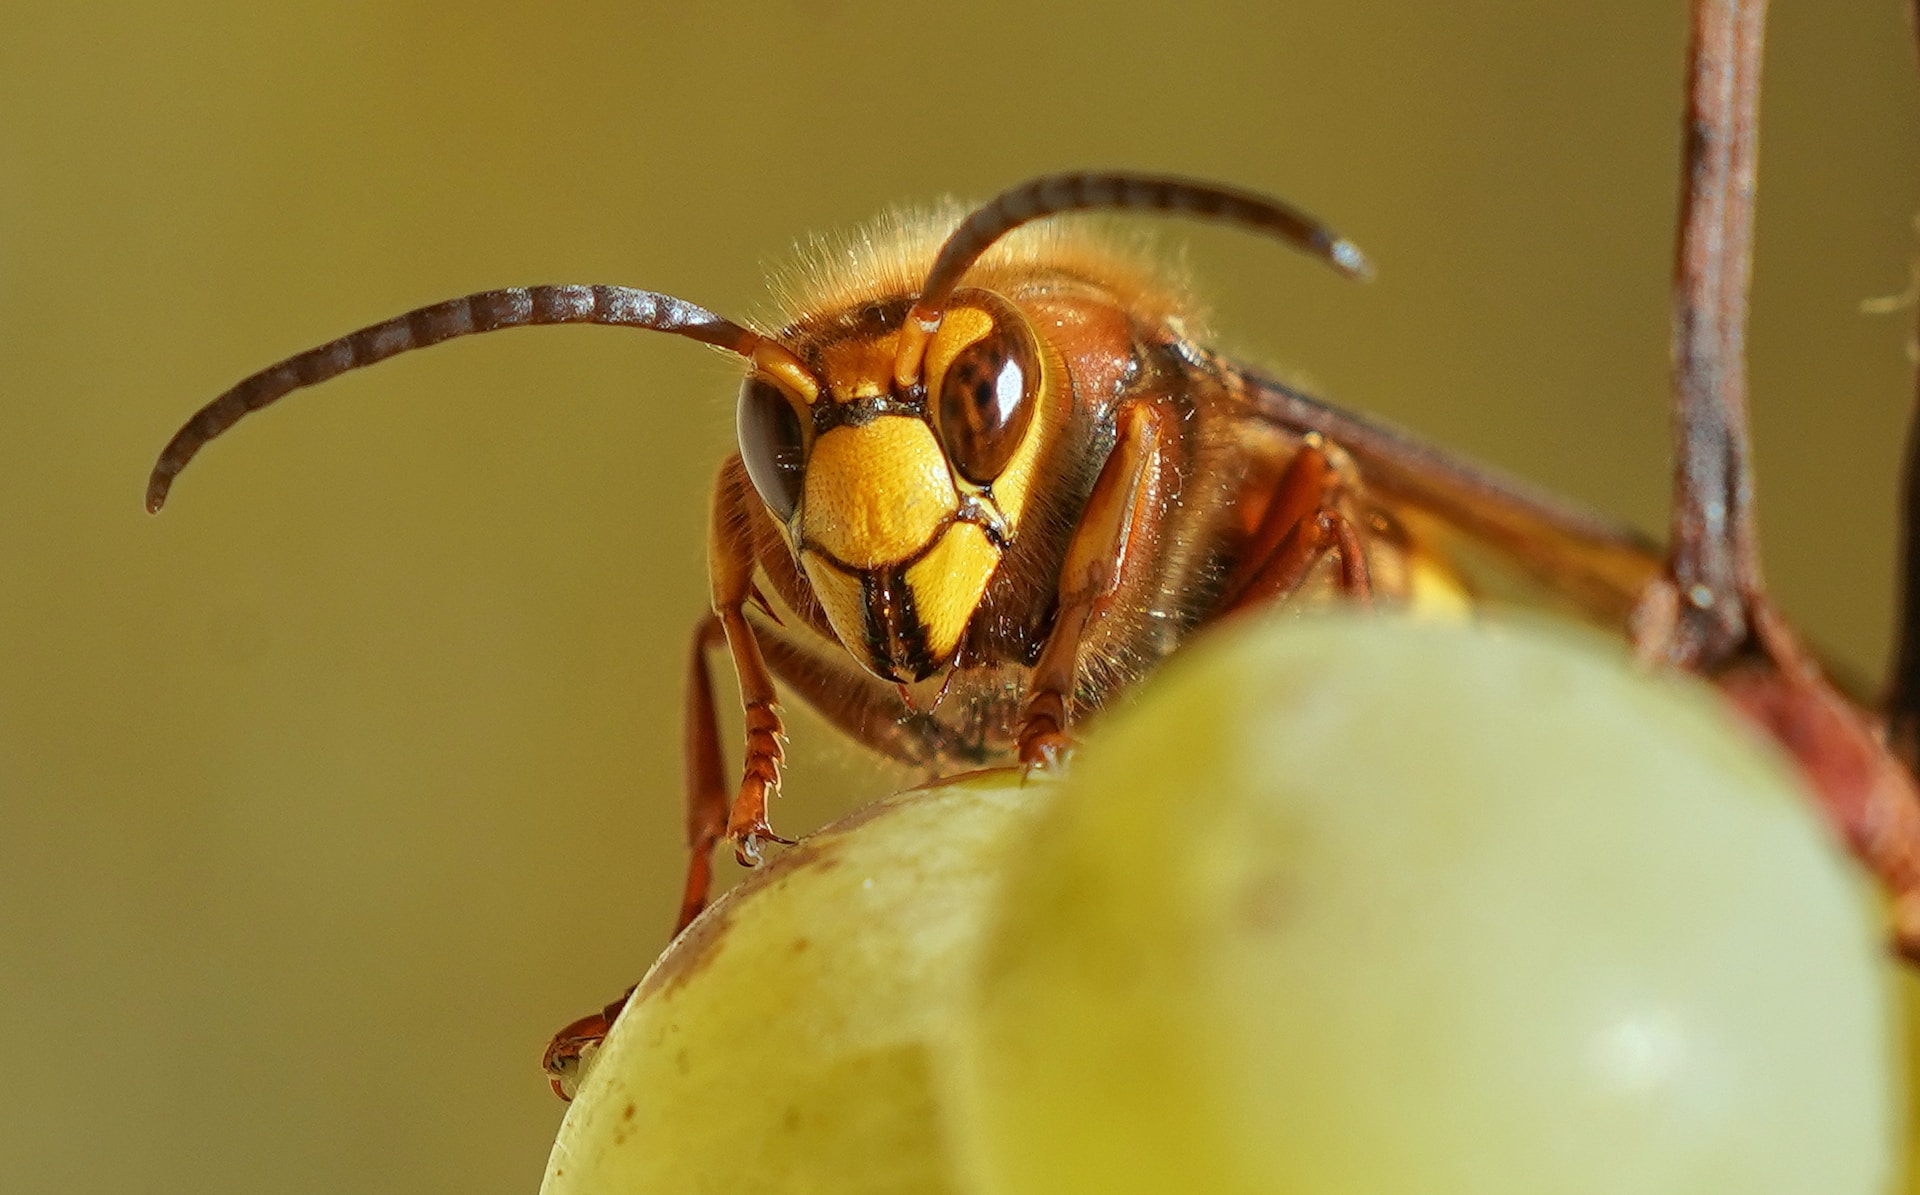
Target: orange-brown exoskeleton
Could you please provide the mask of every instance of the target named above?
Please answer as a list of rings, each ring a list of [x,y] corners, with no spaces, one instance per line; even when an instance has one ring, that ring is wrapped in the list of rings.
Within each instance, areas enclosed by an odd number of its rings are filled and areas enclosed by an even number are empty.
[[[1079,174],[1046,177],[1013,189],[958,221],[893,222],[801,270],[782,324],[756,332],[671,296],[616,287],[550,286],[477,293],[367,328],[249,377],[195,415],[160,455],[147,497],[154,510],[192,454],[246,413],[338,373],[458,336],[532,324],[600,323],[672,332],[733,352],[746,364],[737,404],[739,451],[720,467],[708,541],[712,608],[694,626],[687,713],[689,871],[679,921],[684,928],[707,900],[711,851],[726,841],[750,864],[776,835],[767,816],[783,758],[780,692],[808,703],[861,744],[937,775],[1008,761],[1048,767],[1069,748],[1073,729],[1208,624],[1272,603],[1459,598],[1451,549],[1464,539],[1491,546],[1595,619],[1622,627],[1662,573],[1661,557],[1643,538],[1332,407],[1213,352],[1201,337],[1182,291],[1137,255],[1043,217],[1083,209],[1132,209],[1212,218],[1272,234],[1351,276],[1367,272],[1357,248],[1282,203],[1216,186],[1160,177]],[[739,683],[746,737],[737,786],[723,764],[709,654],[724,647]],[[618,1003],[561,1031],[546,1060],[557,1077],[602,1033]]]

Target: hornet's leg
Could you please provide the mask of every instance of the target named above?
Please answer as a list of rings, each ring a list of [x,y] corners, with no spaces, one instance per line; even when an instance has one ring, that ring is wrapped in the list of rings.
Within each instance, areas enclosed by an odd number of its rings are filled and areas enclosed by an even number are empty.
[[[680,911],[673,933],[677,937],[705,907],[711,887],[713,850],[725,833],[729,805],[719,748],[717,712],[707,657],[709,650],[721,642],[720,622],[710,615],[697,625],[692,638],[685,718],[686,816],[689,862]],[[573,1021],[554,1034],[541,1063],[557,1096],[570,1099],[585,1057],[600,1044],[634,989],[630,989],[602,1009]]]
[[[708,544],[711,605],[726,639],[740,688],[746,737],[741,780],[726,829],[726,837],[734,843],[738,859],[745,866],[758,864],[763,842],[791,843],[773,832],[766,817],[769,800],[778,790],[780,765],[784,756],[784,729],[778,710],[776,689],[744,607],[757,598],[753,582],[755,560],[748,525],[754,501],[746,474],[735,459],[722,471],[716,490]]]
[[[689,860],[681,906],[673,932],[676,937],[705,909],[712,883],[712,851],[726,833],[728,804],[719,739],[719,727],[708,653],[724,639],[721,625],[717,618],[707,617],[696,629],[690,655],[684,734],[686,781],[686,829]]]
[[[766,819],[769,798],[779,790],[779,768],[784,756],[784,727],[778,711],[776,690],[753,630],[738,607],[721,615],[721,621],[739,678],[744,706],[746,744],[742,779],[726,828],[726,837],[734,843],[740,864],[755,867],[761,860],[762,844],[767,841],[791,845],[793,840],[775,834]]]
[[[1029,766],[1050,766],[1062,760],[1071,745],[1068,735],[1080,647],[1087,630],[1132,579],[1145,579],[1159,550],[1157,515],[1167,497],[1178,489],[1179,473],[1185,463],[1175,432],[1180,414],[1148,398],[1122,408],[1118,418],[1118,435],[1070,541],[1060,575],[1055,620],[1035,667],[1016,740],[1019,759]]]
[[[746,478],[736,459],[723,470],[716,488],[709,534],[709,571],[713,612],[696,627],[690,662],[685,748],[688,786],[687,824],[690,858],[676,934],[695,918],[706,903],[711,880],[711,853],[723,836],[734,839],[742,862],[757,863],[761,840],[786,841],[773,833],[766,823],[767,797],[777,787],[783,740],[774,687],[743,607],[757,598],[752,582],[754,560],[747,520]],[[718,738],[717,709],[705,653],[724,636],[738,674],[745,713],[746,741],[741,785],[729,816]],[[557,1095],[569,1099],[586,1055],[596,1048],[631,993],[563,1028],[548,1045],[542,1064]]]
[[[1311,571],[1330,551],[1338,553],[1340,590],[1361,601],[1371,598],[1372,588],[1363,538],[1347,508],[1355,488],[1350,464],[1337,461],[1318,436],[1309,436],[1281,475],[1271,502],[1224,586],[1222,613],[1234,613],[1293,595]]]

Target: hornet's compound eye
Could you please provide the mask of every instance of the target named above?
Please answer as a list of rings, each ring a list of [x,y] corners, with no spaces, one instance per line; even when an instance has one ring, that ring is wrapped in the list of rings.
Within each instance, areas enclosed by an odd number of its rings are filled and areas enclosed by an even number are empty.
[[[990,305],[951,312],[944,328],[975,337],[954,351],[936,343],[929,354],[929,363],[942,367],[932,386],[932,406],[942,443],[957,470],[975,485],[987,486],[1004,470],[1022,442],[1034,414],[1041,374],[1039,349],[1023,316],[995,295]]]
[[[750,376],[742,386],[737,409],[737,431],[742,458],[752,484],[774,517],[783,524],[790,521],[799,503],[803,482],[805,449],[801,419],[793,403],[778,386],[759,376]]]

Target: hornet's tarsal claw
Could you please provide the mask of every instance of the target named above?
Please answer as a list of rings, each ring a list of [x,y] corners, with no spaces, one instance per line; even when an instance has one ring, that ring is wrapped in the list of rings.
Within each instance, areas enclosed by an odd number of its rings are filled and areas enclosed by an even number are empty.
[[[637,989],[631,986],[624,994],[597,1012],[586,1015],[568,1024],[555,1034],[545,1051],[542,1064],[555,1094],[564,1101],[570,1102],[578,1090],[596,1053],[619,1015]]]
[[[594,1013],[572,1022],[557,1033],[547,1047],[541,1065],[556,1096],[569,1103],[577,1092],[592,1059],[610,1027],[610,1019],[603,1013]]]
[[[1063,733],[1055,732],[1035,737],[1021,746],[1020,757],[1025,773],[1029,775],[1037,771],[1045,773],[1056,772],[1065,768],[1074,753],[1074,744],[1071,738]]]
[[[795,840],[776,834],[765,821],[729,833],[735,844],[736,859],[741,865],[747,867],[758,867],[763,861],[763,847],[767,842],[788,846],[795,845]]]

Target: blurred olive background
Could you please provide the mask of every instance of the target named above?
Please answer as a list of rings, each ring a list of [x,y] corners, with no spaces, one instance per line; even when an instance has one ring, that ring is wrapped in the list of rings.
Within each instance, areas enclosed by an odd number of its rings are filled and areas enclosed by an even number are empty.
[[[681,867],[678,726],[687,631],[702,606],[706,487],[731,438],[734,368],[682,341],[594,329],[547,329],[460,343],[342,379],[244,426],[197,461],[158,520],[140,509],[150,459],[187,413],[250,370],[409,306],[509,282],[609,280],[667,290],[731,314],[760,309],[764,271],[799,236],[949,193],[978,198],[1039,170],[1117,165],[1224,178],[1294,198],[1361,240],[1383,267],[1376,286],[1353,287],[1279,249],[1213,229],[1169,228],[1169,252],[1188,247],[1229,347],[1302,371],[1334,396],[1651,528],[1664,526],[1666,317],[1684,34],[1682,1],[1290,0],[1183,8],[1163,4],[551,3],[28,4],[0,4],[0,405],[8,447],[0,503],[0,1190],[530,1192],[561,1111],[535,1067],[548,1033],[636,979],[667,931]],[[1843,662],[1877,677],[1889,632],[1897,460],[1910,397],[1910,314],[1862,316],[1860,301],[1907,288],[1920,168],[1912,49],[1900,0],[1778,0],[1768,57],[1753,363],[1765,561],[1782,603]],[[899,779],[798,715],[785,829],[802,830]]]

